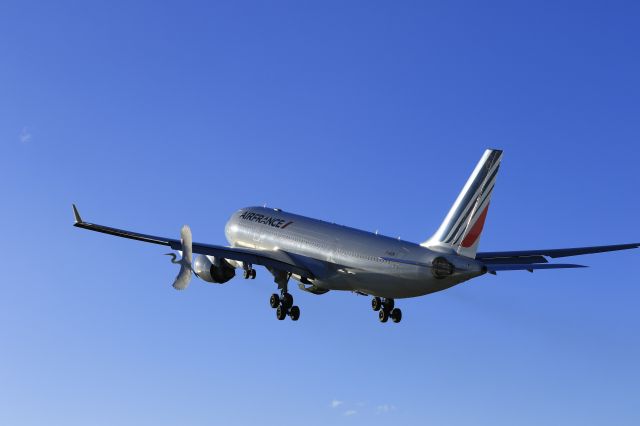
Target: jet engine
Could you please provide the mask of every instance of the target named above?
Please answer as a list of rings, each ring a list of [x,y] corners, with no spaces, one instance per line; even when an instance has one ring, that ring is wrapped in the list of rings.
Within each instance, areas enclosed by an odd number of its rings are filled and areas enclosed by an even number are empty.
[[[222,284],[232,279],[235,275],[235,268],[229,264],[229,262],[223,258],[217,258],[212,256],[198,255],[193,263],[193,272],[201,279],[208,282]]]

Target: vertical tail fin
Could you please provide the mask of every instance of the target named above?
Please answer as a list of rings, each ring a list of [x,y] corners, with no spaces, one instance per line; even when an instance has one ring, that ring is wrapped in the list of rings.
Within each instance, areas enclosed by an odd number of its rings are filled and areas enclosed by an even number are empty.
[[[464,256],[474,258],[476,254],[487,213],[502,155],[502,150],[487,149],[474,170],[436,233],[428,240],[420,245],[427,247],[451,249]]]

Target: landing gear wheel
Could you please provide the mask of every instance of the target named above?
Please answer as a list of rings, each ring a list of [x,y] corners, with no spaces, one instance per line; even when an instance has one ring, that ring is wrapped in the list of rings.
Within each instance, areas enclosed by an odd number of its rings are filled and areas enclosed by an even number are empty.
[[[278,295],[276,294],[272,294],[270,298],[270,304],[271,308],[277,308],[280,304],[280,300]]]
[[[387,310],[383,309],[382,308],[379,312],[379,321],[383,323],[387,322],[389,318],[389,313]]]
[[[287,311],[285,307],[281,305],[277,307],[276,311],[277,319],[279,320],[283,320],[285,319],[287,315]]]
[[[382,302],[380,298],[378,297],[374,297],[371,302],[372,308],[374,311],[378,311],[380,310],[382,306]]]
[[[292,306],[290,309],[290,310],[289,314],[292,321],[296,321],[299,319],[300,315],[300,310],[298,306]]]
[[[293,297],[288,293],[283,293],[281,300],[281,304],[287,309],[293,306]]]
[[[395,308],[390,312],[390,316],[392,320],[394,323],[398,323],[401,321],[402,317],[402,312],[399,308]]]
[[[391,312],[394,308],[394,299],[386,298],[382,301],[383,306],[386,311]]]
[[[255,279],[256,277],[256,271],[255,269],[251,269],[250,272],[250,279]]]

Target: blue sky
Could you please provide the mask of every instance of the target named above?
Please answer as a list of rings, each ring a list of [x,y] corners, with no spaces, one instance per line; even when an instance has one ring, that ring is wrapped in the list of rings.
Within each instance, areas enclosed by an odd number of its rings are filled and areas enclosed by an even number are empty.
[[[221,287],[196,281],[180,294],[170,287],[177,270],[158,247],[73,229],[70,203],[77,202],[86,220],[173,237],[184,223],[191,224],[196,241],[224,243],[223,225],[237,207],[264,204],[418,242],[434,232],[485,148],[498,147],[506,151],[480,247],[485,251],[638,242],[640,133],[640,8],[636,2],[371,2],[54,2],[6,1],[0,5],[0,154],[3,293],[0,302],[0,423],[15,425],[102,425],[389,424],[510,425],[639,423],[640,368],[638,250],[580,258],[590,269],[490,275],[428,297],[399,301],[405,315],[402,325],[379,324],[365,297],[333,292],[323,296],[294,293],[303,313],[299,322],[278,322],[267,301],[275,286],[262,269],[255,281],[235,280]]]

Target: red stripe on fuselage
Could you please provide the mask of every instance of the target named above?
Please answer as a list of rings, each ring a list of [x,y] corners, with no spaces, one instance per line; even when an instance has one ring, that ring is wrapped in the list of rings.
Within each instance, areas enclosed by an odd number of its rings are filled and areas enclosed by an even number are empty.
[[[489,205],[488,203],[484,210],[475,223],[467,235],[464,239],[461,244],[462,247],[467,248],[473,246],[482,232],[486,217],[488,212]]]

